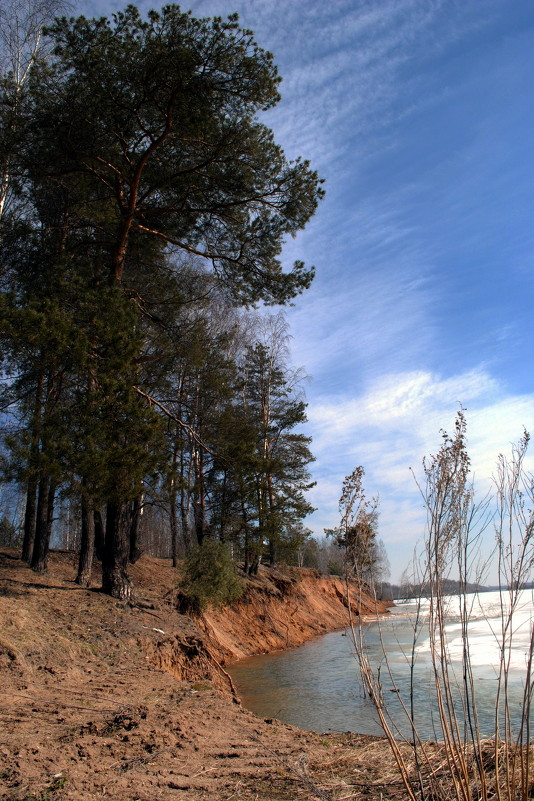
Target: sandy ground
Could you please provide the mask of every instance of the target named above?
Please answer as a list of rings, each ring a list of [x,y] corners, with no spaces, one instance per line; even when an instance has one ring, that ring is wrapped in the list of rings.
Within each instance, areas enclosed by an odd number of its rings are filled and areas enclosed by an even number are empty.
[[[382,740],[354,735],[318,735],[272,721],[260,720],[243,708],[225,686],[224,670],[203,652],[196,627],[173,609],[171,601],[175,575],[165,560],[143,560],[133,568],[139,606],[127,607],[94,590],[81,589],[74,582],[73,560],[69,555],[54,554],[49,574],[38,577],[17,559],[14,552],[4,552],[0,559],[0,797],[14,801],[91,801],[105,797],[119,801],[152,801],[169,798],[177,801],[326,799],[334,801],[362,798],[384,799],[404,795],[396,771],[383,769],[390,753]]]

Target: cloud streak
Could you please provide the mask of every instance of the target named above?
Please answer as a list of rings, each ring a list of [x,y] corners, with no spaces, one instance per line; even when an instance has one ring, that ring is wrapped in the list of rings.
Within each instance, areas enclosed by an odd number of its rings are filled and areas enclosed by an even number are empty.
[[[314,448],[317,459],[315,474],[319,483],[312,500],[320,509],[312,521],[316,533],[335,523],[341,484],[344,477],[360,464],[366,469],[366,486],[369,493],[381,495],[381,533],[390,552],[396,556],[397,571],[405,567],[414,545],[423,533],[424,513],[415,478],[421,479],[423,457],[437,451],[441,443],[440,430],[452,431],[456,412],[460,403],[467,408],[469,450],[472,460],[473,474],[482,493],[490,487],[498,453],[510,453],[511,445],[523,434],[523,427],[534,431],[534,395],[513,396],[481,367],[464,373],[447,377],[421,371],[380,376],[370,383],[360,395],[353,397],[325,397],[310,406],[309,412],[310,426],[314,436]]]

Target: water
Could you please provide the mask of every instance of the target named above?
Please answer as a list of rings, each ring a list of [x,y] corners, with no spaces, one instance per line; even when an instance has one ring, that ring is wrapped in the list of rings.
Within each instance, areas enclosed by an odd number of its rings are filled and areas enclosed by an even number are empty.
[[[273,717],[302,728],[318,731],[350,731],[368,734],[382,734],[373,704],[364,692],[359,675],[359,667],[351,632],[330,633],[295,649],[242,660],[230,670],[245,706],[261,717]],[[409,704],[410,688],[410,656],[414,635],[414,614],[417,606],[411,601],[399,605],[388,620],[365,625],[364,635],[370,662],[380,672],[385,700],[399,730],[405,734],[409,731],[400,703],[400,697]],[[499,660],[502,618],[498,592],[469,596],[471,608],[469,630],[470,649],[475,681],[476,699],[482,736],[492,736],[495,730],[494,713]],[[522,707],[534,610],[533,592],[524,590],[513,619],[513,636],[509,651],[510,704],[512,716],[519,717]],[[423,626],[416,644],[416,657],[413,687],[417,729],[422,737],[441,737],[435,707],[428,629]],[[463,648],[457,598],[451,598],[446,627],[451,675],[460,681]],[[428,609],[428,602],[423,601],[423,616]]]

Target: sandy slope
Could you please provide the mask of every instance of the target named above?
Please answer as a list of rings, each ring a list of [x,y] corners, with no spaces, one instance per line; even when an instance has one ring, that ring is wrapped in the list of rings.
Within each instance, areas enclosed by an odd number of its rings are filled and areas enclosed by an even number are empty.
[[[289,568],[285,573],[264,569],[260,576],[251,578],[247,592],[236,604],[229,608],[208,612],[200,622],[201,628],[218,649],[223,660],[233,660],[255,654],[297,646],[315,636],[346,626],[348,621],[348,607],[345,582],[342,578],[320,576],[315,570]],[[387,611],[387,605],[375,601],[352,586],[350,602],[353,612],[368,616]]]
[[[388,750],[379,740],[351,735],[324,736],[254,717],[233,698],[222,662],[228,657],[301,642],[318,632],[344,624],[346,617],[342,586],[305,574],[303,579],[277,577],[271,588],[259,581],[233,613],[208,615],[203,623],[209,642],[190,619],[178,614],[173,606],[175,574],[166,560],[143,559],[133,569],[138,605],[127,607],[95,591],[75,586],[72,556],[54,554],[48,576],[36,576],[10,552],[0,555],[0,796],[13,801],[91,800],[105,798],[128,801],[231,799],[343,799],[380,796],[384,789],[384,758]],[[402,790],[392,775],[389,796]],[[250,633],[255,629],[264,631],[264,639]]]

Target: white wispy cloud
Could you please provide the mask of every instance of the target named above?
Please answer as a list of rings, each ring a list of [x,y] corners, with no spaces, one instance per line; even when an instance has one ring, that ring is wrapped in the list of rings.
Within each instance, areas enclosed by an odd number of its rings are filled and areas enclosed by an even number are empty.
[[[432,273],[433,254],[394,213],[398,198],[392,197],[381,203],[361,204],[346,216],[350,219],[336,223],[332,218],[330,231],[321,227],[313,232],[314,248],[323,254],[318,265],[319,273],[314,286],[289,314],[294,338],[293,350],[295,362],[304,365],[320,385],[332,379],[332,373],[336,372],[348,386],[378,372],[407,369],[411,365],[425,362],[427,354],[436,350],[434,315],[440,299],[440,282]],[[302,255],[309,262],[316,261],[307,250],[305,239],[300,242]],[[337,265],[343,265],[344,269],[338,271]]]
[[[314,470],[319,485],[310,498],[320,510],[311,521],[316,533],[334,524],[337,517],[337,503],[343,478],[361,463],[366,471],[366,488],[370,495],[381,494],[381,533],[396,562],[395,575],[407,564],[416,541],[423,534],[424,512],[415,478],[421,479],[423,457],[436,452],[441,443],[440,430],[452,431],[459,404],[467,408],[468,441],[473,473],[480,492],[484,493],[490,487],[498,453],[509,454],[513,443],[522,435],[524,427],[534,430],[534,395],[512,396],[482,367],[464,373],[446,377],[423,371],[381,376],[368,385],[360,395],[348,398],[326,397],[310,405],[309,418],[317,460]]]

